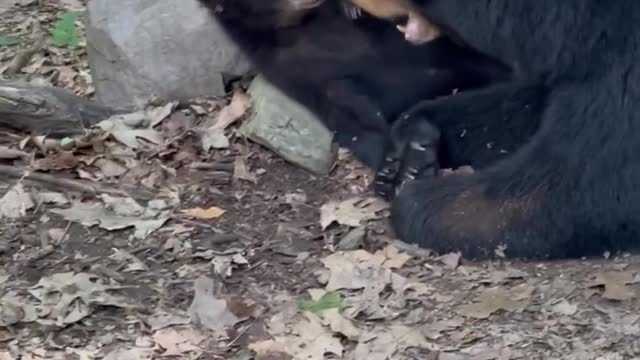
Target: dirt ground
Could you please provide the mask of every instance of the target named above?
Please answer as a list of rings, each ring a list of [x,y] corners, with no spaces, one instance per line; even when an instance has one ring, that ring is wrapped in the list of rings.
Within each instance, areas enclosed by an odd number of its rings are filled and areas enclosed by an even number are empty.
[[[452,253],[440,256],[394,241],[386,219],[386,205],[370,193],[371,174],[342,151],[329,176],[313,175],[292,165],[267,150],[236,135],[235,128],[251,113],[249,109],[224,131],[230,146],[205,152],[201,145],[205,125],[221,120],[224,107],[241,105],[248,100],[242,92],[225,99],[195,99],[189,103],[162,105],[143,114],[157,125],[147,137],[161,136],[163,145],[143,141],[134,149],[118,134],[91,133],[75,143],[85,145],[67,148],[61,142],[8,132],[0,132],[0,165],[39,171],[45,179],[0,175],[0,360],[21,359],[321,359],[377,359],[484,360],[533,359],[617,360],[640,359],[640,257],[625,255],[557,262],[469,262]],[[58,48],[46,42],[17,77],[42,78],[84,97],[93,95],[84,48]],[[0,15],[0,35],[14,35],[22,41],[16,46],[0,46],[0,67],[10,63],[21,49],[35,42],[31,19],[38,19],[43,29],[50,29],[74,1],[23,1]],[[59,187],[51,179],[71,180]]]

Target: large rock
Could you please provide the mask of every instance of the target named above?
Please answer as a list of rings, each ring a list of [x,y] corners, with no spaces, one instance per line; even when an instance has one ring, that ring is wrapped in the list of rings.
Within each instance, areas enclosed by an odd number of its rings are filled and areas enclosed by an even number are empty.
[[[333,143],[333,133],[326,128],[315,115],[286,96],[258,75],[252,82],[249,89],[253,106],[253,116],[241,125],[240,132],[250,139],[265,146],[289,161],[316,174],[326,174],[331,168],[337,153],[337,147]]]
[[[141,105],[154,96],[179,100],[201,95],[219,96],[225,94],[222,73],[241,75],[248,71],[250,65],[225,35],[219,26],[195,0],[90,0],[88,8],[87,43],[89,59],[98,100],[108,105],[119,106]]]

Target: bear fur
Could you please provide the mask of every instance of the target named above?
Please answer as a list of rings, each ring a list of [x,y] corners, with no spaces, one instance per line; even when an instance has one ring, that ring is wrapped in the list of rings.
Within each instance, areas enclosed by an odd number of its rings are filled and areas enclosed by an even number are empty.
[[[512,76],[511,69],[503,64],[444,38],[419,46],[408,43],[393,25],[383,20],[365,17],[354,21],[345,16],[340,1],[327,0],[305,12],[303,17],[292,8],[290,0],[200,0],[201,4],[208,8],[230,37],[246,54],[258,72],[287,95],[313,111],[335,135],[339,144],[350,149],[358,159],[378,171],[386,154],[393,152],[391,137],[391,127],[399,115],[420,101],[449,95],[455,90],[463,91],[509,80]],[[520,118],[506,118],[493,124],[452,124],[442,130],[444,164],[449,166],[468,165],[480,168],[492,163],[524,142],[535,130],[537,124],[528,121],[526,126],[519,125]]]
[[[484,258],[499,255],[527,258],[550,258],[601,255],[606,251],[635,251],[640,243],[640,164],[637,158],[640,151],[640,67],[640,1],[622,0],[614,5],[601,0],[413,0],[428,18],[475,49],[514,67],[513,83],[499,87],[467,92],[464,98],[457,98],[456,106],[442,111],[422,104],[405,115],[428,121],[442,117],[472,116],[480,123],[492,123],[496,113],[482,105],[489,101],[505,101],[505,88],[524,89],[519,85],[528,84],[542,91],[532,99],[538,97],[543,105],[539,113],[541,124],[534,136],[523,146],[497,163],[471,175],[422,178],[404,185],[392,206],[392,222],[400,239],[441,252],[460,251],[468,258]],[[409,128],[415,119],[407,122]]]

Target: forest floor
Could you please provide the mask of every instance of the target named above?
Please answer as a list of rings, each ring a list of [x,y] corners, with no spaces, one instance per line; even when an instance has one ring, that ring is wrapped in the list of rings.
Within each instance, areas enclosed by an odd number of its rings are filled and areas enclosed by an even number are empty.
[[[0,158],[4,166],[36,170],[49,176],[43,179],[0,177],[0,359],[251,359],[398,359],[463,360],[553,359],[600,360],[640,359],[640,257],[624,255],[556,262],[469,262],[452,253],[439,256],[395,241],[387,223],[387,206],[370,193],[371,173],[342,150],[330,175],[317,176],[291,165],[269,151],[238,136],[234,128],[250,113],[248,97],[240,90],[223,99],[201,99],[149,109],[143,115],[157,125],[142,137],[164,141],[132,143],[124,134],[93,133],[75,141],[84,145],[68,149],[59,141],[0,131]],[[44,79],[88,98],[93,92],[83,44],[74,49],[58,48],[47,42],[22,70],[20,76]],[[0,43],[15,35],[18,44],[0,46],[0,70],[10,63],[22,47],[35,41],[31,27],[35,18],[43,29],[49,29],[76,1],[19,1],[23,6],[0,8]],[[230,146],[207,152],[202,150],[203,124],[235,122],[224,130]],[[63,186],[53,186],[60,177],[70,181]],[[229,107],[248,109],[244,112],[222,110]]]

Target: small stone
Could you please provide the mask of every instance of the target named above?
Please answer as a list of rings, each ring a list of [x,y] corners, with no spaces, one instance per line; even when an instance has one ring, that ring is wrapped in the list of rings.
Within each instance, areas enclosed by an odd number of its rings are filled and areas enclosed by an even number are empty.
[[[252,83],[249,89],[253,105],[253,116],[244,123],[240,130],[243,135],[273,151],[288,161],[316,174],[324,174],[328,173],[337,155],[337,147],[333,142],[333,133],[322,124],[318,118],[307,109],[285,95],[261,77],[257,77]]]

